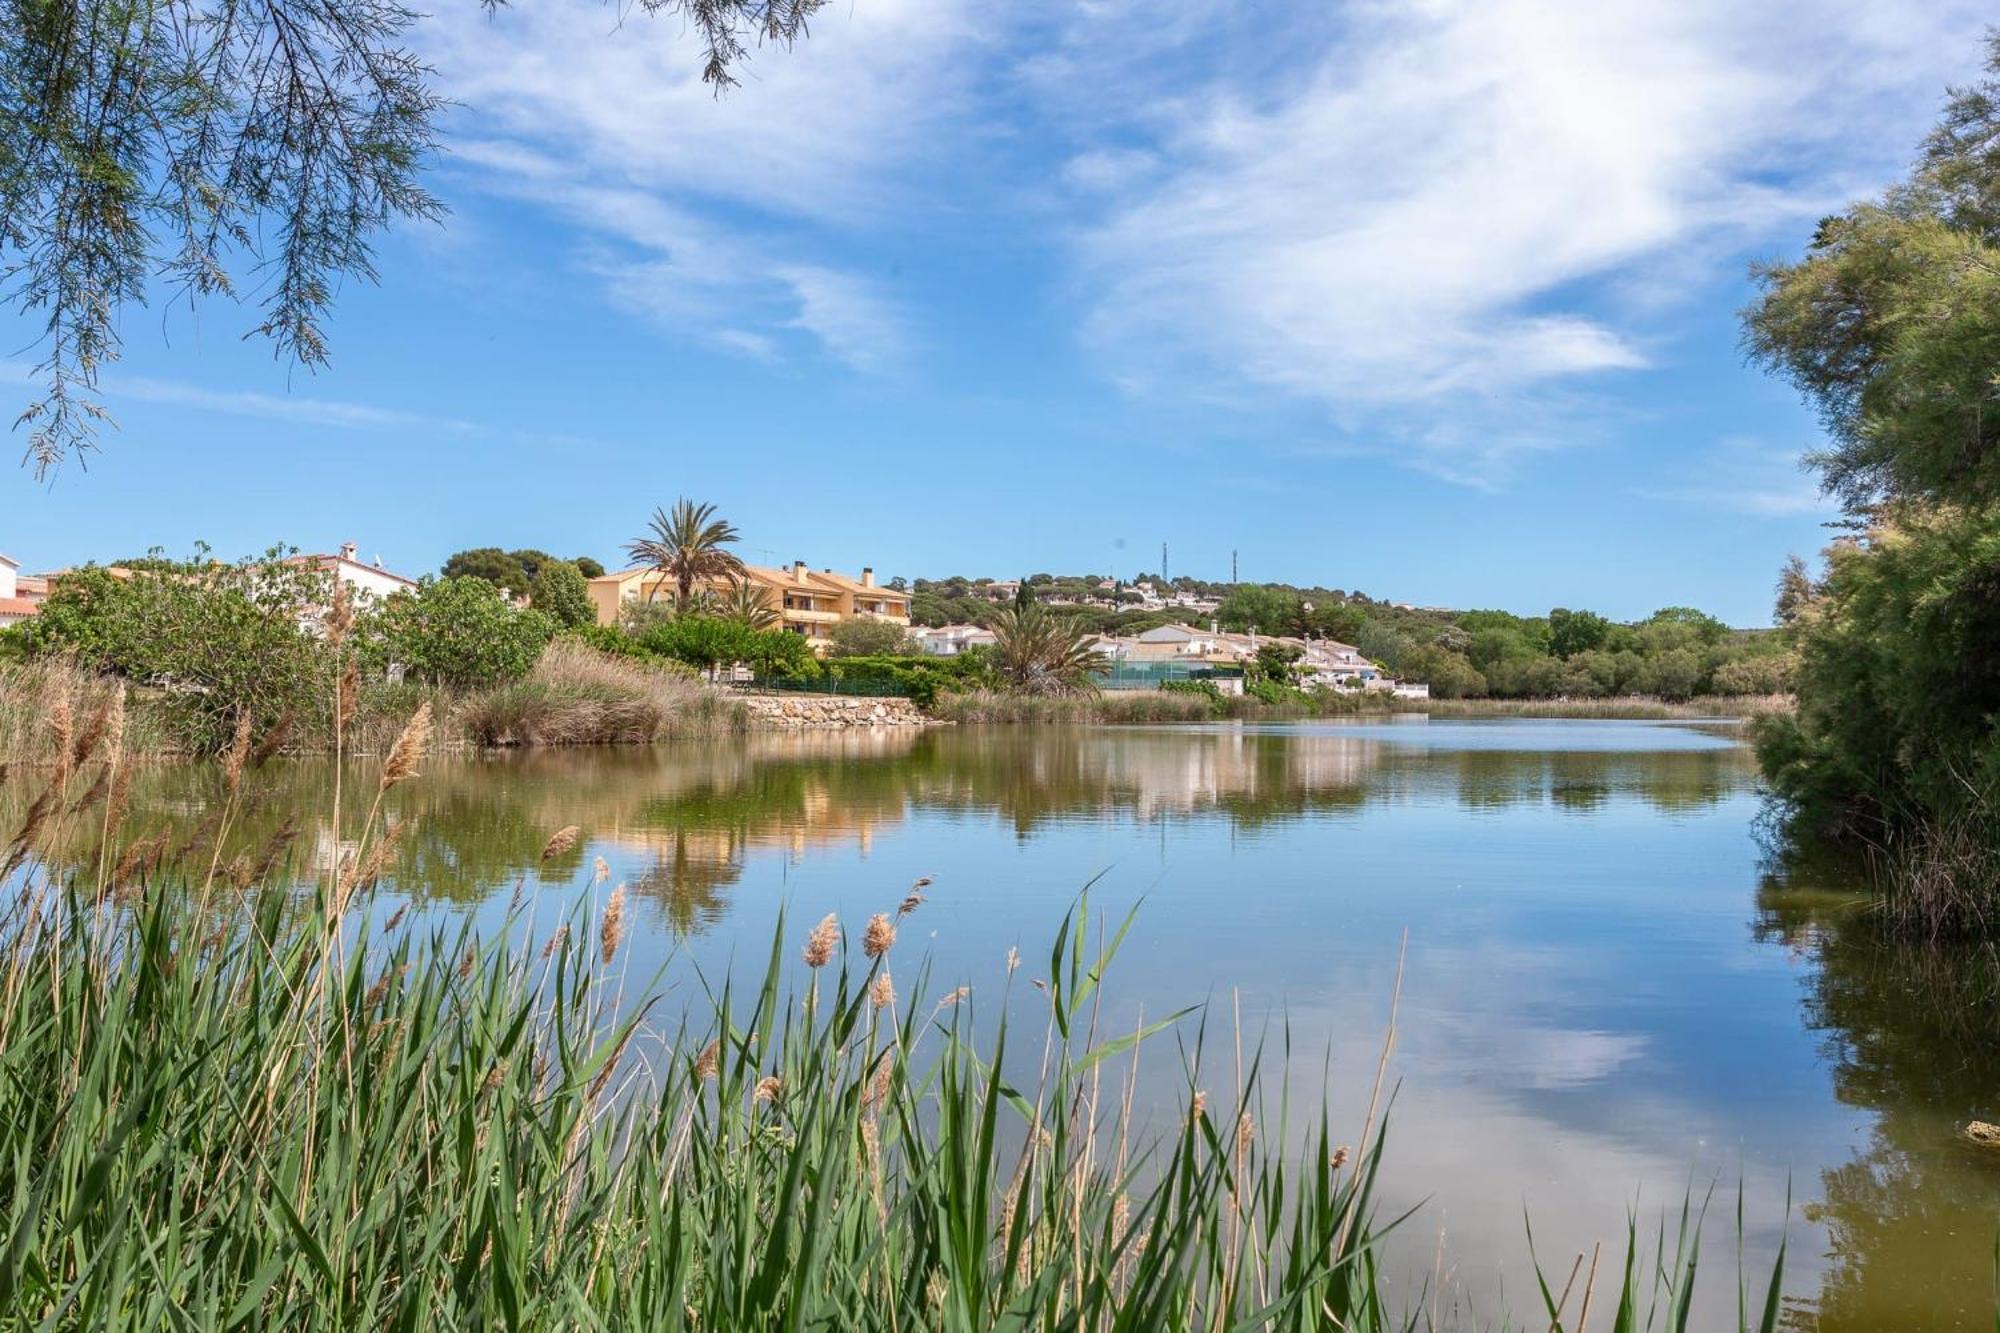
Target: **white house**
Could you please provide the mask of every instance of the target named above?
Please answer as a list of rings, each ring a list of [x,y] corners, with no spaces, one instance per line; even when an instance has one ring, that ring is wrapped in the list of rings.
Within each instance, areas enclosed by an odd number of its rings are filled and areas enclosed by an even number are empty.
[[[37,614],[37,604],[22,595],[19,583],[19,562],[0,553],[0,629],[7,628]]]
[[[397,591],[413,590],[418,586],[416,581],[391,572],[384,568],[378,556],[374,564],[365,564],[358,559],[356,544],[349,542],[342,545],[338,554],[312,554],[293,557],[292,563],[329,573],[340,583],[347,586],[357,594],[356,601],[361,604],[379,603]]]
[[[913,629],[911,633],[923,653],[943,657],[955,657],[975,646],[991,646],[997,641],[993,631],[977,625],[951,625],[942,627],[922,627]]]

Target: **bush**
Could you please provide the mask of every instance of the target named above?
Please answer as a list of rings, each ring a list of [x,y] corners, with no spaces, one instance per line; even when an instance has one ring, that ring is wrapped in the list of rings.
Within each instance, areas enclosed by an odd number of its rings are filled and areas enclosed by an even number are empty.
[[[228,746],[242,717],[261,733],[285,717],[302,730],[327,714],[334,673],[333,655],[309,627],[333,594],[329,575],[285,562],[282,549],[236,565],[215,564],[200,547],[194,561],[120,579],[101,569],[84,569],[61,579],[34,619],[25,623],[25,639],[35,654],[67,653],[86,667],[160,689],[158,706],[175,743],[195,753],[214,753]]]
[[[550,617],[561,627],[577,627],[594,623],[595,611],[589,597],[588,583],[581,571],[572,562],[556,560],[543,564],[534,578],[531,597],[532,606]]]
[[[909,634],[904,627],[888,621],[857,617],[840,622],[831,633],[831,655],[837,657],[873,657],[910,655],[912,645]]]
[[[458,577],[425,582],[414,592],[398,592],[363,620],[362,659],[378,672],[399,664],[408,677],[444,687],[460,689],[487,687],[526,675],[555,633],[556,623],[540,610],[518,610],[506,602],[494,585],[477,577]]]

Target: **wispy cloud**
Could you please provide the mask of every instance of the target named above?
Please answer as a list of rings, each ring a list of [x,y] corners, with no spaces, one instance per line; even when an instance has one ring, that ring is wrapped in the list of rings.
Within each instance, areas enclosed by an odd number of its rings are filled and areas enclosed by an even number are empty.
[[[895,366],[907,344],[904,306],[850,259],[864,231],[924,197],[912,165],[944,150],[944,127],[967,110],[953,73],[959,52],[976,40],[970,6],[926,0],[885,0],[822,15],[797,51],[760,50],[740,72],[743,84],[719,97],[699,80],[700,48],[682,26],[637,15],[619,21],[591,0],[479,12],[449,9],[427,24],[425,39],[454,96],[476,109],[480,140],[456,145],[456,157],[478,188],[551,207],[582,232],[575,262],[601,282],[610,300],[684,336],[765,360],[797,352],[803,338],[849,368],[874,372]]]
[[[219,391],[171,380],[121,376],[107,379],[104,390],[112,397],[194,408],[228,414],[346,428],[391,429],[417,428],[463,435],[477,433],[482,427],[469,421],[343,401],[246,391]]]
[[[1802,462],[1800,451],[1776,446],[1750,437],[1732,437],[1717,443],[1698,457],[1687,460],[1686,474],[1702,479],[1698,484],[1681,487],[1639,488],[1634,493],[1650,498],[1764,518],[1783,518],[1833,514],[1839,506],[1825,496]]]
[[[458,435],[474,435],[484,430],[479,424],[456,418],[326,398],[213,389],[181,381],[113,373],[102,378],[101,391],[114,402],[121,399],[190,408],[224,414],[351,429],[414,429]],[[32,385],[39,380],[32,367],[19,362],[0,362],[0,382]]]
[[[1287,67],[1231,55],[1248,23],[1211,4],[1182,4],[1223,73],[1190,87],[1186,65],[1163,58],[1137,69],[1117,45],[1138,14],[1133,4],[1100,3],[1069,29],[1071,60],[1048,79],[1059,94],[1113,69],[1145,150],[1084,147],[1069,161],[1081,208],[1099,210],[1076,248],[1091,307],[1085,333],[1123,379],[1165,393],[1219,378],[1320,405],[1338,422],[1384,435],[1417,466],[1463,482],[1489,482],[1538,440],[1575,439],[1577,394],[1657,362],[1662,331],[1646,317],[1669,303],[1664,282],[1643,290],[1619,286],[1632,271],[1672,274],[1682,293],[1719,277],[1716,261],[1824,209],[1858,170],[1900,160],[1951,72],[1972,52],[1981,14],[1971,5],[1820,0],[1763,9],[1707,0],[1665,7],[1636,0],[1553,6],[1533,0],[1438,0],[1417,6],[1355,5],[1285,36],[1305,57]],[[1519,443],[1495,448],[1496,430]]]

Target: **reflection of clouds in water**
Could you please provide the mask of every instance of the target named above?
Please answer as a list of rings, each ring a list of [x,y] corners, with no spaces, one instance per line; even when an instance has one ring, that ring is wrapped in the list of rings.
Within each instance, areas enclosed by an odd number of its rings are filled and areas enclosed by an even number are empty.
[[[1568,1090],[1600,1082],[1646,1052],[1649,1039],[1641,1034],[1579,1029],[1536,1027],[1503,1027],[1448,1035],[1444,1044],[1454,1053],[1450,1058],[1453,1072],[1470,1081],[1505,1089]]]

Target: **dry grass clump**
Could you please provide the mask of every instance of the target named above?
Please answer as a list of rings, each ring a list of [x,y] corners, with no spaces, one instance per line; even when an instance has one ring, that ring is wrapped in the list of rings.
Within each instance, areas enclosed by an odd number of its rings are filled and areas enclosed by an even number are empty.
[[[745,725],[742,705],[688,675],[659,665],[606,654],[574,640],[559,639],[551,643],[526,677],[470,698],[462,707],[463,724],[475,743],[488,746],[565,746],[649,743],[665,739],[714,737],[738,731]]]
[[[130,759],[169,753],[173,748],[151,712],[127,696],[122,683],[86,669],[66,657],[48,657],[22,663],[0,664],[0,764],[27,768],[74,762],[80,744],[99,740],[90,730],[108,725],[113,697],[126,700],[118,706],[120,752]]]

